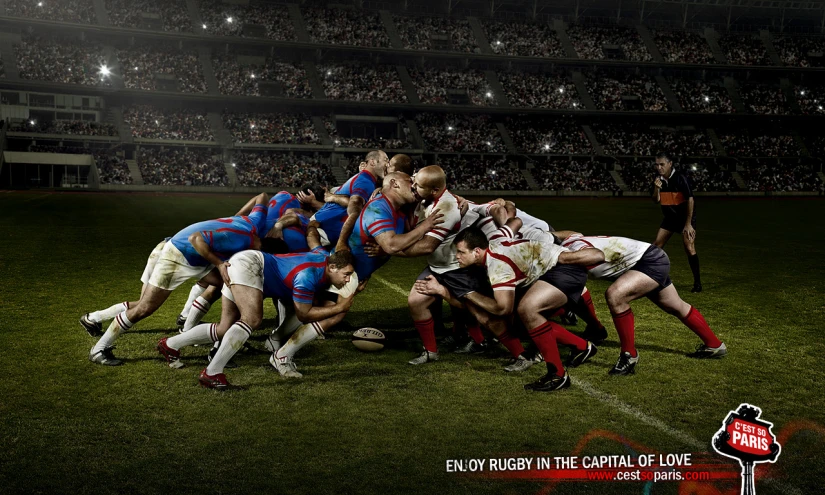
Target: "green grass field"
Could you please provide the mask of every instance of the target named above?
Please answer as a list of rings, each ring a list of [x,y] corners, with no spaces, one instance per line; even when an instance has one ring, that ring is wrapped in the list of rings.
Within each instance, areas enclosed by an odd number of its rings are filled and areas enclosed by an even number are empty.
[[[778,463],[757,467],[757,493],[820,494],[825,483],[825,411],[822,332],[825,321],[825,201],[814,199],[748,200],[698,198],[698,246],[703,270],[704,293],[690,294],[691,275],[678,237],[667,248],[673,263],[671,275],[685,300],[699,308],[730,350],[726,359],[707,362],[685,358],[699,340],[686,328],[645,300],[634,303],[640,360],[635,377],[607,377],[618,355],[618,342],[602,295],[608,284],[589,282],[599,314],[611,335],[592,362],[571,371],[573,387],[554,394],[526,393],[521,386],[543,374],[540,365],[519,376],[502,372],[505,356],[466,356],[444,353],[440,362],[415,368],[406,364],[418,348],[404,296],[425,260],[391,260],[356,301],[347,320],[353,327],[374,326],[406,341],[405,345],[373,354],[358,353],[342,331],[309,346],[296,357],[303,380],[283,380],[268,363],[264,352],[239,354],[240,368],[228,371],[229,380],[246,390],[220,393],[197,387],[197,374],[204,366],[205,348],[184,350],[185,369],[173,370],[164,365],[153,346],[170,331],[189,290],[179,290],[162,309],[121,339],[115,354],[127,361],[121,368],[92,365],[86,357],[94,342],[77,323],[81,314],[138,296],[141,270],[154,244],[192,222],[233,214],[246,197],[17,192],[0,194],[0,264],[4,272],[0,290],[0,493],[456,493],[477,494],[588,493],[739,494],[739,478],[709,483],[567,482],[492,479],[444,472],[447,459],[613,454],[710,452],[710,440],[728,411],[745,401],[758,406],[784,442]],[[616,234],[651,241],[661,217],[650,201],[630,199],[521,199],[517,205],[556,226],[594,234]],[[704,457],[733,470],[739,467],[714,453]],[[265,326],[271,328],[275,311],[267,304]],[[217,305],[205,319],[215,321],[219,314]],[[261,350],[262,330],[251,343]]]

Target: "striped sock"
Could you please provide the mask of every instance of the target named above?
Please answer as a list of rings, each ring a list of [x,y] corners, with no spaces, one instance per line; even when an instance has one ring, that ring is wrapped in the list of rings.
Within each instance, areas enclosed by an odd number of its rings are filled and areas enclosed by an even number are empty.
[[[170,337],[167,341],[167,346],[173,349],[178,350],[183,347],[195,345],[203,345],[218,341],[217,330],[217,324],[213,323],[206,323],[197,325],[187,332]]]
[[[231,326],[223,337],[217,352],[209,364],[206,369],[206,373],[212,376],[223,373],[225,366],[243,345],[252,334],[252,328],[244,322],[240,320]]]
[[[188,317],[191,307],[196,298],[197,298],[207,289],[196,283],[191,289],[187,300],[183,309],[180,314],[180,316],[185,318]]]
[[[182,332],[187,332],[199,323],[201,320],[208,312],[211,307],[211,303],[207,300],[200,296],[198,296],[191,306]]]
[[[275,358],[282,361],[295,355],[298,351],[309,343],[317,338],[324,333],[322,328],[319,322],[314,322],[300,326],[289,339],[275,354]]]
[[[119,338],[121,334],[129,330],[133,325],[126,316],[126,312],[120,312],[112,321],[104,335],[100,338],[93,348],[90,354],[94,354],[108,348],[113,346],[115,341]]]
[[[119,314],[129,309],[129,302],[123,302],[114,305],[110,307],[103,310],[93,312],[89,314],[89,319],[96,323],[101,323],[109,320],[115,318]]]

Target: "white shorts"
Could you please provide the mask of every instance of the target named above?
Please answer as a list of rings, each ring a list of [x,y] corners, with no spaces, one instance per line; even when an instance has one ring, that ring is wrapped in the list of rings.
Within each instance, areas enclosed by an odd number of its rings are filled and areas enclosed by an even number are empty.
[[[350,282],[340,289],[339,289],[334,286],[330,286],[328,292],[341,295],[345,298],[349,297],[356,292],[359,282],[357,274],[354,271],[351,277]]]
[[[191,266],[182,253],[175,247],[173,243],[164,241],[155,248],[150,256],[141,281],[164,290],[173,290],[192,278],[199,280],[208,274],[212,269],[214,265],[200,266]],[[156,253],[160,247],[160,253]]]
[[[246,250],[235,254],[229,260],[228,274],[230,281],[230,285],[241,285],[254,288],[263,292],[264,276],[264,256],[262,252],[253,250]],[[224,284],[221,294],[234,302],[230,287]]]

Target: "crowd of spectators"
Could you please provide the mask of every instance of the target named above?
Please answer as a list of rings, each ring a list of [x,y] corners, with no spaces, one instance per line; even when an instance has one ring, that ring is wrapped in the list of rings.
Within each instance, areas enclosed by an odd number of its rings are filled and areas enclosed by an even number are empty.
[[[438,156],[438,163],[443,169],[447,176],[447,187],[452,190],[531,190],[521,171],[517,168],[517,164],[505,157],[461,156]]]
[[[775,86],[756,84],[752,85],[742,85],[740,91],[744,104],[749,111],[756,114],[769,115],[778,115],[790,113],[782,88]]]
[[[245,113],[236,113],[224,112],[223,117],[224,127],[231,133],[234,142],[241,143],[272,144],[320,144],[320,140],[310,116],[306,114],[290,113],[263,113],[259,114]]]
[[[265,30],[265,38],[281,41],[292,41],[296,39],[293,25],[287,7],[263,3],[251,3],[244,5],[237,3],[229,3],[218,0],[200,0],[200,11],[202,22],[201,29],[210,35],[251,37],[256,34],[244,29],[244,26],[249,24],[262,26]]]
[[[760,39],[751,35],[726,35],[719,39],[719,44],[725,54],[729,64],[740,65],[771,65],[764,45]]]
[[[229,95],[248,96],[262,96],[261,83],[279,83],[283,97],[296,98],[312,98],[312,89],[305,69],[300,65],[281,61],[272,57],[266,59],[264,65],[245,65],[238,63],[236,57],[228,55],[222,55],[212,59],[214,73],[221,93]]]
[[[794,140],[793,136],[789,135],[765,135],[743,133],[733,134],[721,135],[720,139],[729,156],[742,157],[775,157],[796,156],[800,155],[800,151]]]
[[[95,162],[98,172],[99,180],[101,184],[131,184],[133,180],[128,168],[126,161],[120,156],[114,152],[110,151],[96,151],[94,154]]]
[[[823,98],[822,90],[818,88],[812,90],[809,88],[798,86],[795,89],[796,99],[802,112],[805,114],[822,114],[825,109],[824,101],[825,103],[825,98]]]
[[[94,9],[93,0],[6,0],[5,8],[8,15],[53,21],[57,21],[86,24],[97,24],[96,14]]]
[[[381,150],[404,149],[412,149],[413,145],[410,138],[410,131],[403,117],[399,117],[399,121],[402,134],[398,137],[382,137],[377,135],[370,137],[345,137],[341,136],[337,129],[335,124],[330,120],[325,120],[325,127],[329,135],[333,142],[334,146],[342,148],[383,149]]]
[[[395,67],[388,65],[339,64],[337,65],[319,65],[318,70],[322,80],[325,93],[328,98],[339,100],[387,102],[396,103],[407,103],[407,97]]]
[[[714,113],[734,113],[735,111],[728,92],[721,81],[710,82],[710,83],[699,80],[690,80],[674,78],[669,78],[668,82],[672,90],[677,97],[683,110],[687,112]]]
[[[475,69],[466,69],[460,70],[454,69],[412,68],[409,72],[421,102],[427,104],[448,104],[448,90],[466,90],[471,104],[479,106],[495,105],[497,100],[483,72]]]
[[[664,112],[669,110],[666,97],[661,88],[653,78],[647,75],[615,74],[608,76],[604,74],[590,74],[586,81],[586,86],[597,108],[601,110],[623,110],[625,103],[623,98],[639,97],[642,110]]]
[[[821,37],[795,37],[783,36],[775,39],[772,42],[783,64],[788,66],[803,67],[809,67],[812,65],[809,59],[809,54],[817,52],[820,62],[825,51],[825,45]]]
[[[657,175],[654,169],[654,162],[652,158],[618,158],[617,162],[619,173],[626,186],[628,191],[652,192],[653,182]]]
[[[108,123],[102,123],[93,121],[77,120],[59,120],[43,121],[31,119],[12,123],[9,127],[9,131],[16,132],[30,132],[48,134],[79,135],[84,136],[118,136],[117,127]]]
[[[105,5],[110,23],[115,26],[131,28],[140,27],[143,20],[143,14],[153,14],[159,16],[163,30],[173,32],[192,32],[192,23],[184,0],[106,0]]]
[[[665,62],[672,63],[697,64],[715,64],[716,62],[711,49],[707,42],[702,36],[697,33],[689,31],[676,31],[652,30],[653,39]]]
[[[666,129],[643,128],[617,124],[602,124],[592,126],[598,141],[603,147],[605,154],[612,155],[637,156],[652,156],[661,151],[666,151],[677,156],[711,156],[715,155],[712,144],[708,136],[701,132],[678,132]]]
[[[315,155],[273,151],[262,151],[260,152],[250,152],[236,153],[233,159],[239,185],[249,187],[281,188],[294,187],[300,188],[309,185],[333,186],[336,182],[328,165]]]
[[[165,109],[148,105],[135,105],[124,109],[123,116],[125,123],[131,127],[133,137],[147,139],[183,140],[200,141],[215,141],[205,112],[198,112],[186,109],[175,110]]]
[[[685,164],[681,166],[687,175],[693,192],[726,192],[738,190],[737,184],[730,172],[721,169],[713,171],[710,167],[699,164]]]
[[[552,191],[616,191],[618,187],[608,171],[603,164],[585,159],[576,159],[549,157],[542,157],[531,171],[541,190]]]
[[[490,153],[507,152],[495,125],[488,115],[467,115],[422,113],[417,115],[415,119],[422,137],[429,151],[454,152],[486,152]]]
[[[137,153],[137,161],[144,183],[152,185],[204,186],[229,186],[229,180],[224,165],[218,155],[213,157],[213,151],[209,149],[193,149],[150,147],[140,147]]]
[[[523,118],[510,118],[506,121],[505,125],[517,149],[529,153],[558,154],[592,154],[592,146],[580,125],[573,120],[555,117],[551,118]]]
[[[501,71],[498,75],[499,80],[503,87],[511,106],[519,107],[564,109],[579,110],[584,108],[579,100],[575,84],[568,80],[566,75],[545,73],[541,74],[505,72]]]
[[[415,50],[441,50],[456,51],[468,53],[481,53],[468,21],[442,17],[416,17],[394,16],[394,21],[403,44],[405,48]]]
[[[514,22],[506,22],[486,21],[483,25],[489,42],[494,53],[513,56],[541,57],[550,58],[565,58],[566,54],[555,30],[548,24],[538,24]]]
[[[156,90],[156,76],[161,75],[174,77],[177,81],[178,91],[190,93],[205,93],[207,88],[198,55],[195,51],[184,51],[169,47],[136,46],[125,50],[118,50],[118,57],[120,62],[126,89]]]
[[[602,27],[575,25],[569,28],[567,32],[571,42],[579,57],[583,59],[597,59],[618,58],[626,60],[644,62],[651,61],[652,57],[638,32],[635,28],[615,27]],[[610,47],[618,47],[621,53],[612,54]]]
[[[822,187],[822,182],[811,164],[801,160],[784,161],[761,159],[759,160],[750,160],[744,163],[744,168],[740,173],[749,191],[768,191],[785,192],[808,191],[820,191]]]
[[[389,38],[377,13],[333,8],[303,8],[302,12],[310,38],[315,42],[342,45],[349,45],[369,47],[390,47]]]
[[[20,78],[26,79],[95,86],[111,87],[111,79],[100,72],[101,68],[110,66],[106,59],[102,45],[90,40],[82,41],[68,37],[53,36],[48,38],[24,34],[21,39],[21,43],[14,45],[16,53],[17,63]]]

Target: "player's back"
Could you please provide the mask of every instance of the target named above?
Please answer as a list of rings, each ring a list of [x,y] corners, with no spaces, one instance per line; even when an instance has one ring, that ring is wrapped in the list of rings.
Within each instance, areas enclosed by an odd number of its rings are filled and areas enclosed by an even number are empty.
[[[372,273],[379,268],[389,259],[389,255],[370,257],[365,253],[364,248],[370,242],[375,243],[375,237],[385,232],[392,232],[402,235],[405,231],[405,215],[394,208],[386,196],[381,195],[370,201],[365,205],[348,240],[348,244],[355,259],[355,269],[360,280],[366,279]]]
[[[293,208],[301,208],[301,204],[294,195],[286,191],[281,191],[274,195],[269,201],[267,211],[267,219],[265,229],[262,233],[263,236],[270,231],[274,225],[284,214],[286,210]]]
[[[501,231],[506,231],[507,237],[490,241],[486,262],[489,279],[494,286],[504,280],[510,280],[513,286],[530,285],[550,269],[557,263],[559,255],[567,249],[555,244],[551,234],[536,229],[525,234],[526,238],[518,239],[512,237],[512,232],[503,227]]]
[[[589,267],[589,275],[594,278],[616,278],[630,269],[640,260],[651,244],[624,237],[608,236],[587,236],[573,235],[563,241],[562,246],[574,251],[586,248],[594,248],[599,249],[605,254],[605,261],[594,267]]]
[[[266,208],[262,205],[256,205],[248,216],[235,216],[205,221],[190,225],[174,235],[170,241],[186,258],[189,263],[194,266],[202,266],[208,263],[194,248],[189,241],[191,234],[200,232],[202,237],[217,256],[223,260],[227,259],[236,252],[249,248],[254,237],[259,235],[260,229],[264,228],[266,220]]]
[[[306,285],[307,281],[320,285],[324,280],[324,273],[328,257],[327,252],[320,247],[310,252],[278,255],[264,253],[264,297],[291,298],[297,281],[301,285]]]
[[[435,227],[425,235],[438,239],[441,243],[427,258],[428,264],[434,273],[440,273],[459,268],[458,262],[456,258],[456,249],[452,242],[463,226],[463,220],[460,213],[457,200],[454,195],[445,189],[439,197],[426,207],[422,203],[416,208],[413,227],[419,222],[424,220],[437,211],[442,214],[442,224]]]

